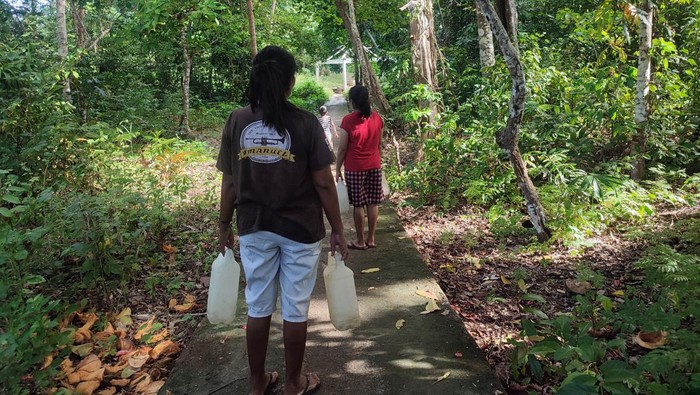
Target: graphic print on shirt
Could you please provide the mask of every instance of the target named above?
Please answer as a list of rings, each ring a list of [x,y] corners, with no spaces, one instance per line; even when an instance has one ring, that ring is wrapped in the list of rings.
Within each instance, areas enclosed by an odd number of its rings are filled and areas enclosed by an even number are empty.
[[[289,150],[291,146],[291,139],[289,133],[285,130],[284,136],[280,136],[276,129],[272,127],[263,125],[262,120],[251,123],[245,127],[241,134],[240,141],[240,145],[241,149],[238,158],[240,160],[248,158],[257,163],[274,163],[283,159],[294,163],[294,156]]]

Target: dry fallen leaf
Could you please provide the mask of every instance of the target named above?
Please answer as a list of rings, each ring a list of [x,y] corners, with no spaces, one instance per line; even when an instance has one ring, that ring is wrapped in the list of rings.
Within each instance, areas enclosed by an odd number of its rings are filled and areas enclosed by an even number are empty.
[[[448,371],[439,378],[435,380],[432,384],[434,384],[439,383],[439,382],[444,380],[448,377],[450,376],[450,372]]]
[[[44,359],[40,368],[40,370],[42,370],[48,368],[51,364],[53,362],[54,358],[52,354],[48,354]]]
[[[431,299],[437,301],[438,299],[431,291],[427,290],[416,290],[416,294],[423,297],[427,299]]]
[[[162,356],[169,356],[175,354],[180,351],[179,345],[171,340],[166,340],[161,342],[152,349],[149,354],[152,359],[158,359]]]
[[[184,300],[184,304],[176,304],[172,306],[170,306],[171,302],[172,304],[172,299],[169,304],[169,308],[173,309],[178,312],[183,313],[181,312],[186,312],[192,309],[195,305],[196,300],[195,297],[189,294],[185,294]]]
[[[120,387],[124,387],[128,385],[130,381],[128,378],[123,378],[119,379],[114,379],[110,381],[110,384],[114,386]]]
[[[144,336],[144,335],[149,334],[153,327],[155,317],[151,317],[148,321],[140,326],[138,330],[134,335],[134,339],[139,340]]]
[[[105,372],[109,375],[116,375],[118,374],[129,365],[128,361],[123,361],[123,362],[112,365],[105,366]]]
[[[381,270],[378,268],[371,268],[363,270],[360,272],[366,274],[371,273],[378,272]]]
[[[74,336],[75,343],[79,344],[84,343],[92,338],[92,334],[90,329],[98,319],[97,315],[94,313],[87,313],[85,314],[78,314],[78,316],[81,320],[81,321],[85,322],[83,326],[76,331],[73,336]]]
[[[172,298],[169,300],[168,307],[168,308],[172,309],[173,308],[178,304],[178,302],[176,298]]]
[[[431,313],[435,311],[439,311],[441,310],[435,300],[431,299],[430,299],[426,305],[424,310],[419,314],[427,314]]]
[[[81,357],[84,357],[91,353],[94,347],[94,343],[87,343],[76,346],[71,347],[71,351],[75,354]]]
[[[94,391],[98,389],[100,385],[100,381],[95,380],[91,381],[87,381],[79,383],[76,387],[76,391],[81,395],[91,395],[95,392]]]
[[[116,387],[112,386],[98,392],[98,395],[113,395],[115,394],[117,390]]]
[[[590,283],[586,281],[579,281],[572,279],[565,279],[565,286],[568,291],[574,294],[583,295],[588,291],[592,289],[592,287]]]
[[[131,381],[130,386],[134,389],[137,394],[142,394],[147,387],[151,384],[152,380],[148,373],[143,373]]]
[[[450,311],[450,309],[446,309],[442,311],[441,314],[442,316],[446,316],[449,315]]]
[[[396,321],[395,326],[397,330],[402,328],[404,325],[406,321],[403,319],[398,319],[400,320]]]
[[[169,254],[173,254],[177,252],[177,248],[171,245],[167,244],[163,244],[162,246],[162,250],[167,253]]]
[[[625,293],[624,290],[617,290],[611,293],[613,294],[611,295],[615,296],[620,297],[624,296]]]
[[[162,386],[165,384],[165,381],[160,380],[162,381],[156,381],[152,382],[144,389],[143,390],[142,395],[157,395]]]
[[[151,348],[143,347],[130,356],[128,362],[130,367],[136,370],[140,369],[148,361],[150,357],[149,353]]]
[[[133,321],[131,317],[131,309],[128,307],[122,310],[122,311],[116,318],[118,328],[120,323],[123,326],[129,326],[133,324]]]
[[[633,339],[635,343],[646,349],[654,349],[663,345],[666,344],[668,332],[664,331],[656,331],[654,332],[641,332],[636,335]]]
[[[168,335],[168,331],[167,329],[163,329],[157,334],[153,335],[148,339],[146,343],[150,344],[159,342],[163,340]]]
[[[518,279],[516,283],[518,287],[523,293],[527,293],[529,286],[526,285],[523,279]]]
[[[500,278],[501,280],[504,285],[507,285],[511,284],[511,281],[506,278],[505,276],[501,275]]]

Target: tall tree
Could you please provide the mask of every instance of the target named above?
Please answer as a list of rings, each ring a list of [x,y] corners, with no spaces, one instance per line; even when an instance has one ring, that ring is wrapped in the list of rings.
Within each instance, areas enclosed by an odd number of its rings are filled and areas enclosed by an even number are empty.
[[[634,121],[636,125],[636,135],[633,142],[632,149],[635,156],[631,177],[635,180],[640,180],[644,178],[646,170],[645,160],[644,158],[646,142],[646,132],[649,109],[648,96],[651,77],[651,66],[650,51],[652,42],[653,20],[653,3],[649,0],[643,0],[639,8],[630,5],[630,11],[636,16],[639,21],[639,47]]]
[[[412,0],[400,8],[403,11],[408,10],[411,16],[410,23],[410,33],[412,53],[411,57],[414,74],[414,81],[418,84],[422,84],[427,86],[431,92],[435,93],[438,89],[437,60],[439,53],[435,35],[433,9],[433,5],[432,0]],[[437,113],[437,105],[431,100],[421,104],[430,110],[429,123],[434,123]]]
[[[56,9],[57,31],[58,54],[65,65],[68,55],[67,26],[66,28],[66,0],[56,0]],[[65,99],[70,99],[70,81],[68,76],[66,75],[63,81],[63,95]]]
[[[191,66],[191,59],[188,47],[187,31],[189,26],[191,26],[191,22],[187,23],[183,14],[180,19],[180,36],[183,61],[182,97],[182,110],[183,112],[180,124],[180,132],[186,134],[190,133],[189,119],[190,99],[190,88]]]
[[[247,0],[247,12],[249,29],[250,41],[251,52],[253,59],[257,54],[257,39],[256,34],[254,13],[253,0]],[[275,5],[273,2],[272,14],[274,14],[274,9]]]
[[[544,209],[540,201],[537,191],[528,174],[527,168],[520,153],[518,144],[520,127],[522,120],[525,100],[527,92],[524,73],[517,49],[499,18],[493,6],[489,0],[475,0],[476,4],[487,19],[498,42],[512,80],[512,88],[509,106],[509,114],[505,128],[496,134],[496,141],[502,151],[508,155],[513,168],[520,189],[526,201],[527,210],[534,228],[540,241],[547,241],[551,236],[551,232],[546,226],[546,221]],[[517,39],[517,30],[513,36]]]
[[[486,17],[478,6],[476,8],[477,26],[480,60],[482,70],[482,74],[486,72],[485,69],[495,65],[495,56],[493,38],[492,30]]]
[[[517,35],[518,29],[518,19],[517,8],[514,0],[495,0],[495,4],[496,12],[507,33],[513,47],[517,53],[519,52]]]
[[[362,42],[358,27],[357,27],[355,10],[353,0],[335,0],[336,7],[343,21],[353,47],[357,61],[359,62],[362,69],[362,84],[368,87],[371,100],[378,111],[383,114],[388,114],[390,111],[390,106],[379,84],[378,80],[370,62],[369,57]]]

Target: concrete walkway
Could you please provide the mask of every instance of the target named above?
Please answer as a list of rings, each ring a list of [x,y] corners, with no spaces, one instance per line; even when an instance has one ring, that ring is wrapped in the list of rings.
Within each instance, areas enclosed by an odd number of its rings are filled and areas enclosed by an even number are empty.
[[[322,273],[327,255],[327,238],[310,307],[308,338],[304,370],[318,372],[323,382],[318,394],[488,394],[502,393],[502,387],[486,363],[484,357],[449,306],[447,300],[402,227],[392,205],[381,205],[376,238],[378,248],[362,251],[352,250],[347,265],[354,270],[358,299],[363,323],[359,328],[343,332],[337,331],[330,323]],[[241,294],[236,324],[229,327],[213,327],[204,320],[180,357],[161,393],[184,394],[246,394],[248,369],[245,340],[245,305]],[[267,361],[267,370],[280,372],[280,382],[273,393],[283,394],[284,368],[281,318],[277,312],[273,317]],[[421,315],[428,300],[416,291],[426,291],[437,297],[441,311]],[[347,213],[344,219],[347,240],[353,240],[354,232],[351,214]],[[378,272],[364,274],[360,271],[371,268],[380,268]],[[404,325],[397,330],[396,322],[405,319]],[[455,353],[461,353],[461,358],[455,357]]]

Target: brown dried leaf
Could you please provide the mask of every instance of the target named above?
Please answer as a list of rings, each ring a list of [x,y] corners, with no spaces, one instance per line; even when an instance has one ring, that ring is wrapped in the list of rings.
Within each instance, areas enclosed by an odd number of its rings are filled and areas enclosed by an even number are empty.
[[[127,326],[127,327],[133,324],[133,321],[131,317],[132,312],[131,311],[130,307],[126,307],[126,308],[122,310],[123,311],[119,313],[116,318],[116,323],[117,327],[123,326]]]
[[[429,314],[435,311],[440,311],[441,309],[438,305],[435,300],[431,299],[430,299],[426,305],[424,310],[419,314]]]
[[[114,365],[109,365],[105,366],[105,372],[109,375],[118,375],[122,370],[126,368],[129,364],[128,360],[120,363],[118,363]]]
[[[163,329],[157,334],[151,336],[146,343],[156,343],[161,341],[168,335],[168,331],[167,329]]]
[[[423,297],[427,299],[431,299],[437,301],[438,299],[431,291],[427,290],[417,290],[415,293],[418,295]]]
[[[150,348],[146,347],[143,347],[130,356],[128,362],[129,366],[135,370],[140,369],[150,358],[149,354]]]
[[[133,350],[135,347],[132,341],[128,339],[124,338],[121,338],[117,340],[117,349],[121,351],[124,350]]]
[[[143,393],[146,388],[151,384],[152,380],[148,373],[144,373],[135,378],[131,381],[130,385],[138,394]]]
[[[143,395],[157,395],[162,386],[165,384],[165,381],[160,380],[162,381],[155,381],[150,383],[144,390],[142,394]]]
[[[182,313],[182,312],[186,312],[192,309],[195,305],[195,301],[196,301],[195,297],[189,294],[185,294],[184,301],[184,303],[180,305],[178,304],[171,307],[176,311]]]
[[[98,389],[100,385],[100,381],[86,381],[79,383],[76,387],[76,391],[81,395],[91,395],[95,392],[94,391]]]
[[[635,343],[646,349],[654,349],[663,345],[666,344],[667,340],[668,332],[664,331],[657,331],[653,332],[641,332],[636,335],[633,339]]]
[[[54,357],[51,353],[44,358],[44,359],[40,368],[40,370],[42,370],[47,368],[50,366],[54,359]]]
[[[134,339],[139,340],[145,335],[149,333],[152,329],[155,318],[156,317],[151,317],[148,321],[140,326],[138,330],[134,335]]]
[[[433,382],[431,383],[434,384],[438,383],[444,380],[450,376],[450,372],[449,371],[447,372]]]
[[[592,289],[592,285],[586,281],[578,281],[574,279],[565,279],[565,286],[568,291],[574,294],[583,295]]]
[[[120,379],[116,379],[110,380],[110,384],[114,386],[120,387],[124,387],[128,385],[130,381],[128,378],[124,378]]]
[[[169,356],[177,353],[181,350],[178,344],[170,340],[166,340],[161,342],[152,349],[149,354],[151,358],[155,360],[160,358],[162,356]]]
[[[395,326],[397,330],[402,328],[406,322],[405,319],[400,319],[396,321]]]
[[[117,389],[116,387],[112,386],[98,392],[98,395],[113,395],[116,393]]]
[[[168,307],[171,309],[175,307],[178,303],[177,299],[176,298],[172,298],[169,300]]]
[[[94,347],[94,343],[86,343],[80,345],[71,347],[71,351],[75,354],[81,357],[84,357],[91,353]]]

